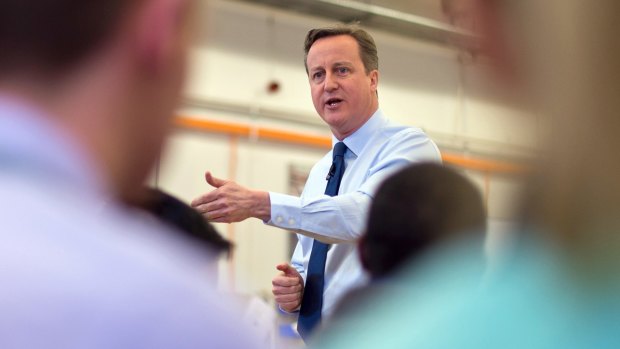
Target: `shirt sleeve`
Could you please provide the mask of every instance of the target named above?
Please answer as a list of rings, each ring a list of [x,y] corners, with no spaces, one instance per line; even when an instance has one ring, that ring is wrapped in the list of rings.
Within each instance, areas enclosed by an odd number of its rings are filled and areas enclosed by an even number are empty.
[[[291,260],[291,264],[300,274],[304,280],[305,285],[306,273],[303,262],[303,254],[302,245],[298,242],[292,256]]]
[[[348,241],[353,241],[359,237],[359,232],[363,226],[363,217],[370,203],[371,197],[359,191],[332,197],[325,195],[304,200],[298,197],[270,192],[272,219],[267,224],[294,231],[300,234],[305,235],[326,243],[336,243]]]
[[[411,163],[423,161],[441,161],[439,151],[433,142],[421,132],[408,132],[396,137],[397,141],[387,143],[381,150],[376,162],[369,169],[365,179],[358,190],[332,197],[325,195],[307,198],[303,198],[282,194],[270,192],[271,208],[271,219],[266,224],[294,231],[326,243],[354,242],[362,235],[368,210],[375,192],[380,184],[390,175],[399,169]]]

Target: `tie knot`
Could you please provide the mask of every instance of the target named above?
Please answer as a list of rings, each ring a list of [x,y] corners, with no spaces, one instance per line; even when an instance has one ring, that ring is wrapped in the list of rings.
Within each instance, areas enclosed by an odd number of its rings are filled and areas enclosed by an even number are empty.
[[[333,152],[333,156],[334,158],[337,156],[344,156],[345,153],[347,148],[345,144],[343,142],[339,142],[335,144]]]

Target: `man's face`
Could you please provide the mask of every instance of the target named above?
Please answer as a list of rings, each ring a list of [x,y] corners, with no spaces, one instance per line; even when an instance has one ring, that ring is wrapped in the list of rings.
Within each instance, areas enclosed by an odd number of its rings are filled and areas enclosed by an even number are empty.
[[[314,106],[320,116],[330,127],[336,138],[342,140],[360,128],[370,117],[377,110],[378,104],[376,93],[378,81],[378,71],[374,70],[366,74],[364,66],[359,53],[359,48],[355,39],[348,35],[340,35],[320,39],[315,42],[310,49],[307,56],[307,63],[312,97]]]

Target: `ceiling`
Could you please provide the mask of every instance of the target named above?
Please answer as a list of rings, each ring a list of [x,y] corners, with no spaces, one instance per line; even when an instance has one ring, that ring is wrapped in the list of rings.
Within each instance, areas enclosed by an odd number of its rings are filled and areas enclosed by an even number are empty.
[[[445,21],[441,8],[440,0],[374,0],[368,1],[358,0],[359,2],[368,3],[370,4],[388,8],[406,13],[412,14],[438,21]]]
[[[446,21],[441,9],[441,0],[436,0],[236,0],[239,1],[275,7],[286,10],[343,22],[359,21],[363,26],[381,29],[390,32],[409,37],[442,44],[450,44],[474,39],[472,34],[449,25]]]

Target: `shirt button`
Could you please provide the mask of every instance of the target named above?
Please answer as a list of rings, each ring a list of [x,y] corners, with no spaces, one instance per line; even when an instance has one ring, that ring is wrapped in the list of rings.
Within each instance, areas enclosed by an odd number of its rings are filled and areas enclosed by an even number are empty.
[[[296,221],[294,220],[296,219],[290,218],[288,222],[290,226],[291,224],[291,226],[295,225]]]
[[[283,220],[282,216],[277,216],[276,219],[276,223],[282,223],[283,221]]]

